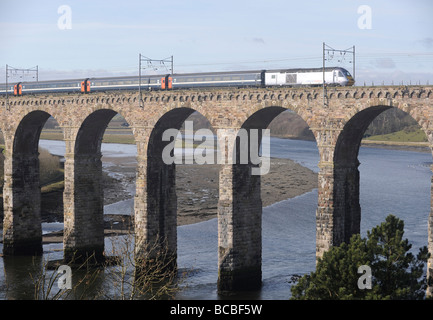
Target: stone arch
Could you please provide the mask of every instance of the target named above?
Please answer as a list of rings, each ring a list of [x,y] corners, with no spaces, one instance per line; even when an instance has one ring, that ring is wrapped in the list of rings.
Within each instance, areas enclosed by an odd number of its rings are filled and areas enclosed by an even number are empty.
[[[219,292],[238,290],[255,290],[261,286],[262,264],[262,239],[261,232],[262,210],[260,178],[261,171],[257,170],[259,165],[254,159],[258,153],[263,132],[277,116],[288,109],[280,106],[269,106],[249,111],[238,129],[227,131],[228,140],[233,142],[228,148],[229,152],[233,152],[232,161],[224,165],[220,173],[220,180],[225,182],[224,188],[220,188],[220,198],[218,222],[219,230],[228,230],[224,233],[219,235],[219,271],[218,288]],[[218,132],[220,144],[224,137]],[[262,168],[267,165],[262,161]],[[230,230],[225,227],[231,225]],[[249,248],[244,251],[240,248]]]
[[[41,202],[39,164],[39,153],[38,149],[40,134],[44,125],[50,116],[46,111],[38,110],[33,110],[23,116],[17,126],[12,138],[11,150],[7,154],[5,161],[4,214],[4,244],[3,253],[6,255],[13,255],[42,254]]]
[[[170,258],[170,264],[173,268],[176,267],[177,244],[177,206],[176,183],[176,164],[174,152],[175,139],[180,128],[187,118],[197,110],[187,107],[181,107],[172,109],[164,113],[154,120],[153,128],[149,131],[149,136],[143,156],[145,163],[143,163],[146,178],[144,182],[145,186],[143,210],[135,219],[140,222],[145,216],[147,220],[145,225],[136,222],[136,252],[138,255],[143,254],[153,254],[146,251],[153,245],[157,243],[167,250],[167,258]]]
[[[104,242],[104,228],[103,209],[104,203],[102,177],[101,145],[105,130],[110,121],[118,112],[113,109],[98,109],[86,115],[76,133],[75,142],[66,153],[65,176],[69,178],[65,183],[65,191],[64,196],[65,202],[64,237],[64,257],[65,261],[76,260],[84,260],[93,255],[94,259],[103,260]]]
[[[340,231],[334,233],[332,241],[333,245],[338,245],[344,242],[348,242],[352,234],[360,232],[360,213],[361,209],[359,203],[359,172],[358,168],[359,164],[358,157],[358,153],[362,138],[366,129],[374,118],[384,111],[390,108],[386,106],[376,106],[361,111],[355,114],[345,125],[337,140],[334,152],[334,171],[333,175],[334,183],[333,200],[334,198],[333,208],[334,206],[333,221],[334,229]]]
[[[332,223],[336,232],[334,232],[332,241],[333,245],[338,245],[343,242],[348,242],[351,236],[356,233],[360,233],[360,227],[361,211],[359,194],[360,180],[358,154],[362,139],[365,132],[370,124],[378,115],[387,110],[392,108],[392,106],[380,105],[373,105],[358,112],[352,117],[347,122],[340,133],[336,142],[333,158],[333,219]],[[419,123],[428,137],[428,132],[413,112],[402,105],[397,106],[397,108],[406,112],[411,115],[413,119]]]
[[[75,148],[74,152],[77,154],[87,154],[99,152],[101,147],[102,139],[105,129],[108,124],[111,120],[117,113],[116,111],[109,109],[101,109],[95,111],[86,117],[86,118],[82,123],[77,135],[75,143]]]

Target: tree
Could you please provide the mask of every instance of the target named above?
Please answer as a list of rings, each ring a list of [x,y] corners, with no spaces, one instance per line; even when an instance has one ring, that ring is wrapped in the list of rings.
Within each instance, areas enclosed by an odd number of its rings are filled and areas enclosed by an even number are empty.
[[[409,251],[412,246],[407,239],[403,239],[404,229],[404,222],[390,214],[384,222],[367,233],[367,238],[362,238],[358,233],[352,236],[349,243],[344,243],[329,250],[318,260],[315,272],[303,276],[296,285],[292,287],[292,299],[420,299],[424,299],[427,283],[424,273],[424,267],[429,257],[427,247],[422,247],[416,257]],[[371,289],[360,289],[357,282],[362,275],[358,273],[358,268],[363,265],[371,267],[372,283]]]

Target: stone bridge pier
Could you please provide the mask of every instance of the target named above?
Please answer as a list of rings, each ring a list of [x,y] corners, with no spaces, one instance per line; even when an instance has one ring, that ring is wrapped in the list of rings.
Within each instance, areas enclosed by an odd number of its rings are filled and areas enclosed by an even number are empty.
[[[348,241],[353,234],[360,232],[361,210],[359,199],[360,179],[358,152],[365,131],[373,119],[388,108],[399,108],[413,117],[426,134],[431,149],[433,145],[433,90],[431,86],[397,87],[369,87],[329,88],[328,105],[323,104],[322,90],[317,88],[230,88],[144,92],[142,109],[139,105],[137,92],[131,91],[90,93],[86,95],[76,94],[46,94],[10,97],[8,107],[0,99],[0,127],[5,139],[3,196],[4,206],[3,233],[3,255],[42,254],[42,244],[38,144],[41,131],[47,119],[51,116],[55,118],[62,130],[66,148],[65,158],[64,219],[64,256],[66,260],[83,259],[93,255],[98,259],[104,258],[103,199],[101,151],[102,136],[110,120],[118,113],[124,117],[132,130],[137,148],[136,192],[134,199],[135,251],[137,257],[152,257],[158,249],[165,249],[172,268],[177,267],[177,220],[176,165],[165,160],[164,151],[173,141],[164,140],[164,133],[171,129],[178,129],[195,110],[205,117],[216,132],[220,155],[218,218],[218,288],[220,292],[259,289],[262,281],[262,208],[260,188],[261,175],[253,174],[258,168],[252,157],[259,145],[252,146],[255,130],[263,130],[283,111],[289,109],[305,121],[315,136],[319,153],[318,202],[316,213],[316,256],[320,257],[332,247]],[[426,236],[429,252],[433,254],[433,214],[431,209],[424,214],[428,221],[428,232]],[[428,260],[428,276],[433,275],[433,257]],[[247,162],[239,161],[246,152]],[[431,286],[427,293],[433,294]]]

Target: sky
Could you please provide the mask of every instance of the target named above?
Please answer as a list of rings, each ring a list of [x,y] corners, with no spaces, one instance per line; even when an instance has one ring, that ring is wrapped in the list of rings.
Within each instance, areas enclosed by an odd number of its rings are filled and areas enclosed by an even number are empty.
[[[102,1],[64,0],[18,1],[0,0],[0,82],[4,82],[7,66],[26,69],[38,66],[40,80],[111,76],[116,75],[138,75],[139,55],[156,60],[162,60],[173,56],[175,73],[296,68],[305,67],[323,67],[323,43],[329,48],[340,50],[355,49],[355,75],[357,84],[433,84],[433,1],[429,0],[307,0],[301,1],[279,0],[176,0],[152,1],[144,0]],[[325,50],[326,66],[341,66],[353,73],[353,57],[351,53],[342,54]],[[157,69],[147,67],[147,62],[143,61],[143,73],[166,73],[164,66],[157,62],[152,63]],[[18,78],[17,73],[10,71],[11,82]],[[31,80],[34,73],[24,74],[24,80]]]

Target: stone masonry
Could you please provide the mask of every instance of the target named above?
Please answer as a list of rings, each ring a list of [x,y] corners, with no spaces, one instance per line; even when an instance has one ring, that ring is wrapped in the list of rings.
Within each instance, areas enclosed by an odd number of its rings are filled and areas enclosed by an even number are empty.
[[[138,255],[145,255],[153,245],[164,246],[173,257],[177,256],[175,166],[163,163],[161,153],[168,141],[162,141],[162,133],[167,129],[180,128],[185,119],[194,111],[200,112],[218,132],[218,143],[225,146],[228,158],[232,157],[238,131],[265,128],[281,112],[289,108],[307,122],[315,136],[319,151],[318,205],[316,215],[316,254],[318,258],[329,248],[348,240],[352,234],[360,232],[359,175],[358,151],[364,132],[373,119],[388,108],[396,107],[410,114],[420,125],[426,134],[431,148],[433,144],[433,86],[350,87],[328,89],[328,99],[325,106],[321,88],[229,88],[194,90],[155,91],[143,93],[144,107],[139,107],[137,91],[78,94],[27,95],[20,97],[10,97],[8,105],[4,99],[0,100],[0,127],[5,139],[4,194],[4,255],[41,254],[40,192],[39,179],[38,143],[41,130],[49,116],[54,117],[62,128],[66,147],[64,206],[64,256],[66,260],[93,254],[101,258],[104,252],[101,141],[105,128],[114,115],[120,112],[132,129],[137,147],[137,162],[135,208],[135,248]],[[219,269],[218,288],[220,292],[259,288],[261,284],[261,221],[260,176],[250,174],[253,164],[232,164],[229,160],[221,168],[219,180],[218,229],[218,259]],[[428,212],[428,250],[433,254],[433,213]],[[433,276],[433,257],[428,261],[428,273]]]

